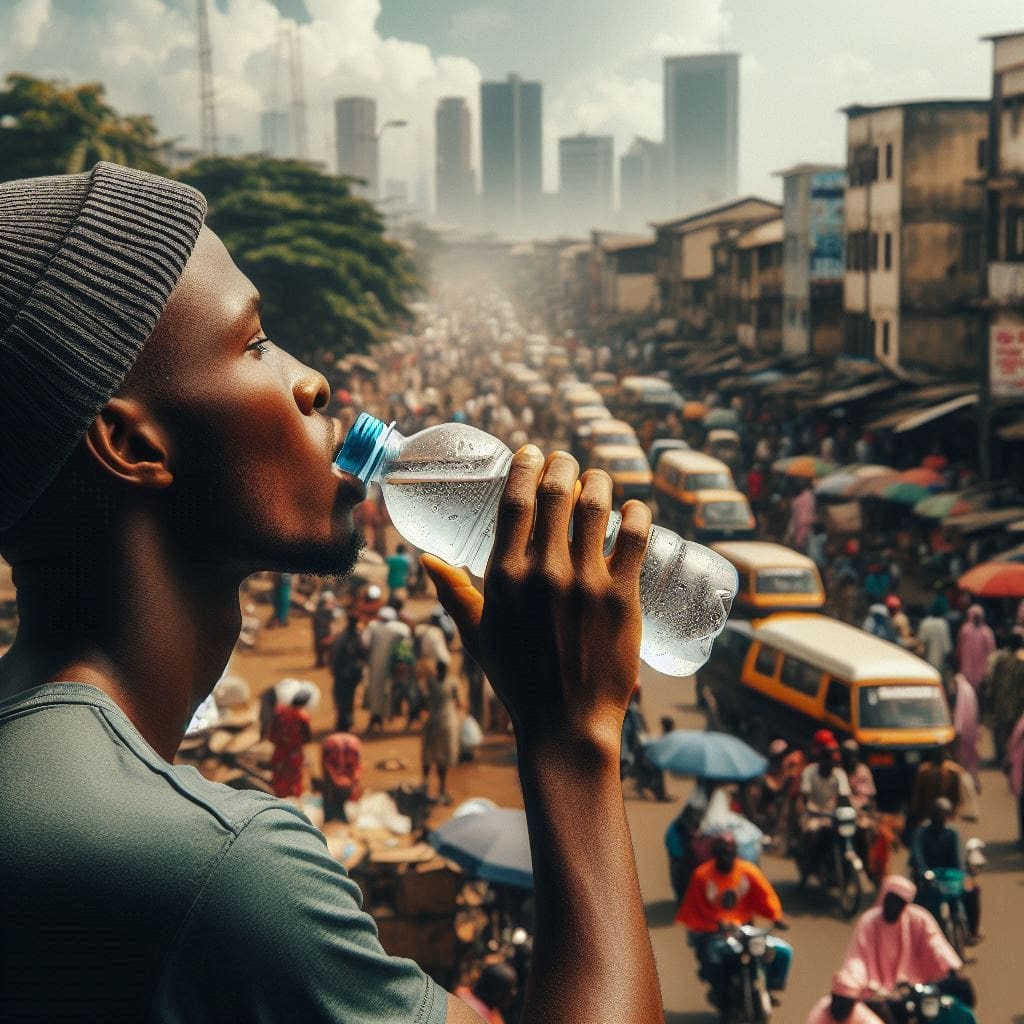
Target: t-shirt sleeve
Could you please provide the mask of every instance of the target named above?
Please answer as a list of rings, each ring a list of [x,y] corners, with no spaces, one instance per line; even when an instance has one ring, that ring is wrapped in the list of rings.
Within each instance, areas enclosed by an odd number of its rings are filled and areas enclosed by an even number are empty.
[[[160,983],[152,1020],[191,1022],[210,1020],[338,1022],[353,1024],[445,1024],[447,996],[413,961],[387,956],[379,942],[375,923],[361,908],[360,890],[330,855],[322,835],[300,815],[285,806],[273,805],[255,815],[227,847],[202,885],[171,950]]]

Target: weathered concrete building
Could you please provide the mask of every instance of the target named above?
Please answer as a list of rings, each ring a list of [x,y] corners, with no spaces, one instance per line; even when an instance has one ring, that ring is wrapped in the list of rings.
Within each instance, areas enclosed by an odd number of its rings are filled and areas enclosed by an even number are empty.
[[[846,262],[844,281],[845,353],[874,358],[896,370],[916,370],[949,376],[977,372],[980,322],[975,306],[981,291],[983,275],[983,193],[972,181],[985,161],[989,103],[984,100],[940,100],[844,108],[848,118],[848,185],[845,198]]]
[[[987,193],[987,279],[988,335],[990,352],[989,381],[993,398],[1024,401],[1024,32],[987,37],[993,44],[993,91],[986,173]]]
[[[654,311],[657,307],[657,288],[655,276],[655,242],[653,237],[610,234],[602,232],[592,232],[592,251],[599,281],[600,305],[602,312],[620,316]]]
[[[757,352],[770,354],[779,352],[782,347],[783,293],[783,255],[784,223],[782,217],[775,217],[743,232],[735,241],[739,281],[739,308],[737,322],[737,340],[741,347]]]
[[[750,196],[708,208],[683,217],[655,223],[655,268],[660,308],[663,315],[677,318],[684,329],[692,336],[707,337],[715,310],[714,287],[714,246],[729,235],[746,230],[764,221],[781,216],[781,206],[771,201]]]
[[[841,166],[803,163],[779,172],[784,184],[783,217],[784,222],[782,348],[787,354],[835,356],[842,350],[843,275],[845,266],[843,204],[847,173]]]

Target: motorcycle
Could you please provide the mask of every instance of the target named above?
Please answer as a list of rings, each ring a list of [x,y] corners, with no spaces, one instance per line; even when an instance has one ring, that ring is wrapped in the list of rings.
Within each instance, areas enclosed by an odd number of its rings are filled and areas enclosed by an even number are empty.
[[[963,898],[966,873],[958,868],[938,868],[924,872],[923,879],[925,904],[935,917],[946,939],[960,957],[964,959],[970,933]]]
[[[863,895],[862,877],[863,863],[855,848],[854,841],[857,831],[857,811],[852,806],[839,806],[830,814],[816,816],[830,818],[829,838],[827,849],[819,848],[814,857],[799,849],[796,856],[801,886],[805,886],[810,876],[814,875],[824,887],[838,890],[839,909],[844,918],[853,918],[860,908]]]
[[[767,940],[770,931],[751,925],[742,925],[725,931],[706,940],[719,944],[716,953],[721,965],[717,983],[700,972],[702,979],[712,982],[713,987],[709,994],[710,1001],[719,1009],[721,1024],[758,1024],[769,1021],[772,1013],[772,1004],[766,983],[765,961],[772,955]]]
[[[939,985],[933,984],[902,985],[886,1002],[890,1015],[895,1024],[977,1024],[977,1018],[969,1007],[954,996],[944,993]]]

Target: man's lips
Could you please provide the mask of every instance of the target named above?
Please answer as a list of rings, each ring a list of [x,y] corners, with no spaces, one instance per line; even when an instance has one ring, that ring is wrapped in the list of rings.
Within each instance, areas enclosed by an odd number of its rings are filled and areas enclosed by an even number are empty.
[[[357,477],[341,470],[334,464],[343,446],[345,438],[345,432],[343,424],[336,418],[330,416],[329,421],[332,433],[331,456],[331,471],[338,480],[353,505],[366,499],[366,488],[362,481]]]

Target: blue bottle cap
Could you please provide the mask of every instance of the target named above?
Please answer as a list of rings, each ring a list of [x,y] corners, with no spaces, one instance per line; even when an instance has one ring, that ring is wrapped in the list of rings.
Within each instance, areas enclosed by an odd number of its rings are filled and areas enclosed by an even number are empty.
[[[389,425],[365,412],[360,414],[346,437],[343,447],[335,461],[337,468],[358,478],[368,487],[384,456],[386,441],[394,429],[395,423]]]

